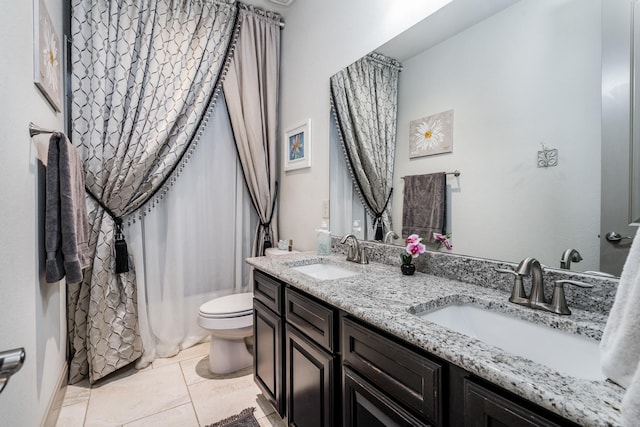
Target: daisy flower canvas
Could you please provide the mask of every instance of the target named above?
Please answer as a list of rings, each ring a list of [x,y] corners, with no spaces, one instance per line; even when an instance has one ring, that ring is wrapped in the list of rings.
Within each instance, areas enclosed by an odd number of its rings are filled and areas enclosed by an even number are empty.
[[[412,158],[444,153],[452,152],[453,148],[453,139],[452,135],[453,123],[453,110],[449,110],[419,119],[410,122],[410,126],[409,133],[410,137],[409,152],[409,157]]]
[[[62,54],[59,40],[54,28],[52,21],[42,0],[37,0],[34,2],[35,8],[35,18],[37,23],[35,26],[35,40],[34,71],[34,82],[52,106],[57,112],[61,111],[62,93],[62,82],[61,78]]]

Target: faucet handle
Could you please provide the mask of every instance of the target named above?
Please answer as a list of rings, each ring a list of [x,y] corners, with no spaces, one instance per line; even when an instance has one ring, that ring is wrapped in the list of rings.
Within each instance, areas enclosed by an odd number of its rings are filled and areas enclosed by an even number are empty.
[[[593,288],[594,286],[593,284],[589,284],[581,281],[573,280],[561,279],[563,280],[558,280],[555,282],[557,287],[559,285],[562,287],[563,284],[569,284],[580,287],[585,288]]]
[[[347,261],[355,261],[358,256],[355,246],[351,245],[348,248]]]
[[[502,269],[496,268],[495,271],[500,273],[507,274],[511,274],[515,276],[511,294],[509,301],[516,304],[527,305],[529,301],[524,288],[522,280],[523,275],[513,270],[507,269]]]
[[[564,284],[568,284],[584,288],[591,288],[595,285],[573,280],[566,280],[564,279],[555,281],[555,284],[552,297],[552,300],[550,304],[550,310],[558,314],[566,315],[570,315],[571,312],[567,305],[566,300],[564,289]]]
[[[367,253],[368,249],[367,247],[363,246],[361,246],[360,253],[360,264],[369,264],[368,255]]]
[[[507,269],[503,269],[495,268],[495,271],[500,273],[507,274],[512,274],[516,276],[520,275],[519,274],[513,270]]]

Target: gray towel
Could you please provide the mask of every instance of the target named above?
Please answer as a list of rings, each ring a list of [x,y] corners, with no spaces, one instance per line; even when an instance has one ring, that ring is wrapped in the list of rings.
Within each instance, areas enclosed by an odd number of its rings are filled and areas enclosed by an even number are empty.
[[[45,218],[45,247],[47,254],[45,270],[46,281],[53,284],[66,276],[68,284],[81,282],[83,278],[82,269],[89,265],[89,229],[84,186],[84,174],[82,162],[77,152],[68,140],[64,134],[56,132],[50,138],[46,173]]]
[[[431,174],[408,176],[404,177],[403,219],[402,234],[403,239],[412,234],[417,234],[427,242],[434,243],[433,232],[445,234],[446,182],[446,176],[444,172]]]

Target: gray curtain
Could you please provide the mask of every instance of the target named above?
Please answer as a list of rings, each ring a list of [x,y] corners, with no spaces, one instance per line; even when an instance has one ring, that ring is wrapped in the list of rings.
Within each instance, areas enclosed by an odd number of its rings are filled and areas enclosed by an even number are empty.
[[[376,240],[382,240],[385,232],[391,230],[390,214],[396,131],[398,80],[401,67],[400,62],[377,53],[371,53],[338,72],[330,78],[331,106],[337,125],[348,168],[358,193],[367,211],[374,219],[374,226],[380,225],[380,229],[376,234]]]
[[[280,40],[280,15],[240,4],[238,19],[240,30],[232,61],[223,85],[235,140],[244,175],[252,200],[260,219],[253,251],[254,256],[263,254],[265,248],[277,241],[277,219],[275,215],[277,193],[276,172],[277,115],[279,86]]]
[[[84,162],[87,186],[100,202],[88,199],[91,228],[90,246],[93,257],[82,283],[68,288],[68,324],[71,353],[70,382],[74,383],[88,376],[91,383],[137,359],[141,354],[141,342],[138,331],[135,276],[132,262],[128,273],[114,273],[114,218],[125,218],[140,208],[147,209],[149,197],[159,198],[166,192],[177,166],[182,167],[193,148],[191,143],[200,130],[215,99],[233,31],[236,8],[232,0],[168,0],[146,1],[74,0],[72,6],[72,139]]]

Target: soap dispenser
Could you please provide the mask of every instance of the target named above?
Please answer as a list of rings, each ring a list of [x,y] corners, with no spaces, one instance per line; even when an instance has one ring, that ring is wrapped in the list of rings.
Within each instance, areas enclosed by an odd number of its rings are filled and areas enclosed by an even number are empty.
[[[327,224],[325,220],[321,224],[320,229],[317,230],[317,254],[323,256],[330,255],[331,251],[331,239],[330,232]]]

